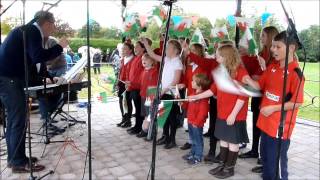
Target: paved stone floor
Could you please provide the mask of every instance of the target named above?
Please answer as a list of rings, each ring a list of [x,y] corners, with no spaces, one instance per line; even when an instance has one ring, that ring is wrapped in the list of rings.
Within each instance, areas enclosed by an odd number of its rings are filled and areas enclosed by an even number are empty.
[[[93,103],[92,110],[92,159],[93,179],[117,179],[121,180],[142,179],[147,179],[151,158],[151,143],[127,134],[126,130],[115,126],[120,120],[120,114],[117,103],[114,99],[106,104]],[[54,169],[54,174],[48,176],[43,179],[68,179],[81,180],[84,173],[85,161],[87,146],[87,126],[78,124],[70,128],[70,130],[62,135],[56,136],[51,140],[64,140],[67,136],[74,140],[74,144],[51,143],[46,146],[44,157],[40,159],[40,163],[45,165],[47,169],[42,172],[33,174],[38,177]],[[319,125],[307,121],[299,120],[296,126],[289,151],[289,169],[290,179],[319,179]],[[166,150],[159,145],[157,149],[156,174],[156,179],[201,179],[206,180],[215,178],[207,173],[209,170],[217,165],[208,165],[203,163],[195,166],[191,166],[185,163],[181,158],[186,152],[176,148],[170,150]],[[235,176],[229,179],[260,179],[259,175],[251,173],[250,169],[256,165],[256,160],[252,159],[246,160],[240,160],[237,161]],[[27,179],[30,174],[12,174],[11,169],[6,168],[6,163],[5,156],[2,156],[0,163],[1,172],[0,179],[6,180],[17,179]],[[87,116],[86,109],[70,106],[71,114],[79,119],[86,120]],[[187,141],[187,134],[183,128],[180,128],[177,133],[177,144],[181,146]],[[32,150],[33,156],[40,157],[45,145],[42,143],[32,143]],[[33,114],[31,120],[32,132],[36,132],[41,125],[39,115]],[[44,139],[36,135],[32,135],[32,141],[39,141]],[[205,154],[208,150],[208,140],[206,137],[205,142]],[[251,137],[251,130],[252,124],[248,121],[249,136]],[[5,144],[3,140],[1,142],[1,150],[5,150]],[[84,179],[88,179],[88,168],[86,168]],[[60,127],[64,125],[63,122],[59,122]],[[205,130],[208,126],[208,123],[206,123]],[[252,116],[250,112],[248,116]],[[250,143],[247,147],[251,147]],[[161,129],[159,133],[161,136]]]

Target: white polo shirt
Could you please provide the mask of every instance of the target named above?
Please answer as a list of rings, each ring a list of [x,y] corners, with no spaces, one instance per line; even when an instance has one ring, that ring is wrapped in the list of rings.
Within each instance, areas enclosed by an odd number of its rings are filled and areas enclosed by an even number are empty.
[[[168,88],[173,81],[174,79],[174,74],[176,70],[183,70],[183,66],[181,61],[179,57],[179,56],[176,57],[171,59],[167,57],[164,58],[164,64],[162,78],[162,89]]]

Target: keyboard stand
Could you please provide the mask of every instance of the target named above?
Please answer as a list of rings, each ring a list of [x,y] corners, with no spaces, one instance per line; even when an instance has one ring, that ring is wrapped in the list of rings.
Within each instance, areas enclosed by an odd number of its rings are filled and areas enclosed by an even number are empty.
[[[62,98],[58,105],[57,109],[54,113],[51,119],[53,120],[57,115],[63,116],[61,117],[64,117],[60,119],[63,121],[67,121],[76,123],[85,124],[86,124],[86,121],[82,121],[78,120],[64,111],[63,112],[63,107],[66,103],[65,98]]]

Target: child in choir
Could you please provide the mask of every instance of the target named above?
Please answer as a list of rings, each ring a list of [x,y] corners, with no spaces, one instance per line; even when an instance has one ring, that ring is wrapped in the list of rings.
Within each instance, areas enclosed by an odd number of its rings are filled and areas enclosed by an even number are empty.
[[[239,148],[239,143],[245,143],[249,142],[247,133],[246,128],[246,119],[248,107],[248,97],[233,94],[225,92],[217,88],[217,87],[214,83],[210,89],[200,94],[193,96],[188,97],[191,99],[200,99],[209,97],[215,95],[217,99],[217,107],[222,107],[217,109],[218,113],[215,128],[215,135],[220,141],[220,152],[219,157],[220,161],[219,165],[215,168],[208,172],[218,178],[222,179],[230,177],[234,175],[234,169],[237,160]],[[230,45],[225,45],[218,48],[216,54],[217,61],[225,66],[230,76],[234,80],[241,82],[243,82],[246,77],[249,77],[247,72],[241,64],[240,57],[237,50],[234,46]]]
[[[209,137],[209,150],[208,154],[203,158],[205,162],[210,164],[215,163],[219,163],[219,156],[220,155],[216,156],[216,145],[218,141],[218,140],[214,135],[216,119],[217,119],[217,102],[215,97],[211,96],[209,100],[210,104],[209,117],[209,127],[208,132],[204,134],[205,137]],[[186,53],[193,67],[197,65],[197,69],[201,69],[205,71],[210,74],[210,72],[215,69],[218,65],[218,62],[212,57],[207,58],[204,53],[200,54],[193,50],[193,49],[197,47],[198,46],[191,46],[191,48],[184,43],[183,46]],[[218,48],[224,45],[233,45],[235,44],[231,41],[223,41],[218,44]],[[187,65],[187,70],[188,70],[188,66]],[[185,72],[188,74],[188,71]],[[211,77],[210,75],[208,76]]]
[[[194,63],[189,59],[187,59],[187,61],[184,76],[183,80],[183,84],[180,86],[185,86],[186,88],[187,93],[186,96],[188,96],[195,93],[195,89],[192,88],[192,79],[193,75],[200,73],[206,74],[209,77],[211,77],[210,72],[205,70]],[[190,51],[198,56],[203,58],[205,55],[204,47],[201,44],[195,43],[191,45],[190,50]],[[191,140],[189,136],[189,142],[187,142],[179,149],[186,150],[191,148]],[[188,104],[189,103],[185,103],[186,108]]]
[[[261,130],[261,136],[260,151],[263,168],[263,179],[267,180],[272,179],[279,179],[288,180],[288,158],[287,153],[289,148],[291,135],[295,125],[298,108],[302,105],[303,101],[304,78],[299,66],[297,59],[295,57],[295,52],[297,48],[297,44],[294,40],[289,41],[288,68],[288,75],[284,109],[286,113],[284,121],[284,130],[281,139],[280,164],[276,160],[278,149],[279,138],[278,129],[280,123],[281,113],[281,105],[283,96],[284,70],[287,44],[286,43],[287,39],[286,32],[284,31],[274,37],[271,49],[274,59],[277,62],[269,65],[262,75],[259,81],[254,81],[249,77],[245,79],[245,82],[255,88],[263,91],[260,113],[257,123],[257,127]],[[276,173],[276,167],[280,167],[278,176]]]
[[[125,93],[125,97],[122,96],[126,89],[125,84],[125,83],[128,79],[128,74],[130,66],[129,67],[130,62],[134,59],[134,47],[131,43],[125,42],[122,47],[122,54],[123,58],[121,59],[120,70],[118,85],[118,90],[119,104],[122,116],[122,121],[116,125],[120,127],[126,128],[131,126],[132,107],[132,103],[129,100],[129,93]],[[123,106],[123,98],[126,98],[127,104],[127,111],[129,111],[125,113],[125,110]]]
[[[203,127],[206,120],[208,116],[209,108],[209,98],[205,98],[195,101],[189,102],[188,107],[187,116],[188,120],[188,124],[189,136],[192,141],[192,144],[191,151],[182,158],[186,160],[187,160],[188,164],[195,165],[201,162],[202,161],[203,153]],[[192,89],[194,89],[194,92],[190,94],[193,95],[198,94],[208,89],[210,85],[210,81],[207,75],[203,74],[195,74],[192,78]]]
[[[130,96],[129,101],[133,101],[134,102],[135,110],[135,120],[136,122],[134,127],[128,129],[127,131],[128,133],[133,135],[137,134],[141,131],[144,118],[141,114],[141,99],[140,95],[141,79],[141,75],[144,70],[144,68],[142,65],[142,56],[146,51],[144,45],[141,41],[137,41],[135,45],[135,53],[136,55],[134,59],[130,62],[129,67],[130,65],[128,76],[128,81],[127,79],[126,84],[129,94],[130,92]],[[146,39],[147,43],[151,46],[152,41],[148,39]]]
[[[148,117],[150,113],[150,106],[146,106],[145,103],[146,101],[148,88],[156,87],[157,86],[158,74],[159,72],[157,62],[146,53],[142,56],[142,64],[144,68],[144,71],[142,72],[141,79],[141,87],[140,91],[141,101],[141,114],[144,118],[142,129],[140,132],[137,136],[138,137],[146,137],[147,135],[148,130],[149,126],[149,121]],[[147,99],[152,102],[153,98],[154,97],[147,97],[151,99]]]
[[[260,37],[260,41],[262,49],[260,53],[259,52],[259,57],[250,55],[247,54],[247,50],[239,46],[239,52],[243,54],[241,58],[248,72],[252,79],[258,80],[262,74],[263,70],[265,70],[265,66],[268,66],[274,62],[271,51],[270,50],[272,43],[273,38],[279,33],[277,29],[273,26],[270,26],[263,28]],[[252,97],[251,102],[252,120],[253,124],[252,129],[252,146],[251,150],[243,154],[239,155],[239,158],[258,158],[259,156],[259,141],[261,132],[259,128],[256,126],[258,118],[260,111],[260,105],[262,98],[260,97]],[[262,173],[262,166],[257,166],[252,169],[253,172]],[[263,61],[263,64],[261,68],[259,66],[259,59]],[[261,164],[261,160],[258,159],[258,164]]]
[[[181,76],[183,68],[183,66],[179,56],[182,50],[180,43],[176,40],[169,40],[167,45],[166,52],[166,56],[164,59],[164,64],[161,85],[162,83],[161,99],[170,100],[174,99],[173,93],[171,91],[172,87],[175,87],[180,81]],[[176,147],[176,143],[175,139],[177,127],[179,123],[176,118],[176,114],[180,112],[177,103],[173,103],[172,108],[166,121],[163,130],[163,136],[157,141],[157,145],[165,144],[165,149],[170,149]],[[146,40],[143,41],[149,55],[154,59],[160,63],[163,57],[156,55],[148,44]]]

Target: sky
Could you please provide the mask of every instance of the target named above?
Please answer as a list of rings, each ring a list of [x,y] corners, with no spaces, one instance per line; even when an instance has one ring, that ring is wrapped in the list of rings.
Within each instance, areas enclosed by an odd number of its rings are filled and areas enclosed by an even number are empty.
[[[208,18],[211,22],[213,24],[217,18],[225,18],[229,15],[234,14],[236,7],[236,0],[179,0],[173,5],[183,8],[185,12],[191,13],[195,13]],[[290,17],[293,17],[298,31],[307,28],[311,25],[319,25],[319,0],[283,0]],[[90,0],[90,18],[95,20],[103,27],[109,27],[114,26],[120,28],[122,23],[121,16],[121,0]],[[51,11],[55,14],[55,16],[69,23],[72,28],[77,29],[81,28],[86,22],[86,0],[62,0],[57,7],[53,7]],[[265,12],[271,13],[274,17],[278,19],[283,28],[288,26],[279,0],[243,0],[242,7],[242,14],[250,15],[255,14],[260,15]],[[152,6],[161,4],[161,0],[128,0],[128,12],[138,12],[142,14],[146,14],[151,11]],[[26,0],[26,21],[31,20],[35,12],[42,9],[43,2],[53,3],[57,1],[48,0],[44,1],[40,0]],[[7,17],[22,17],[22,1],[18,1],[0,18],[4,19]],[[2,0],[3,7],[5,8],[14,0]],[[46,9],[49,6],[45,6]]]

